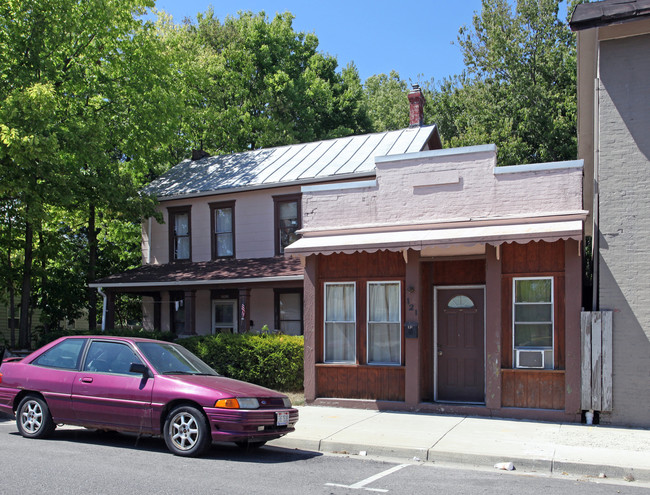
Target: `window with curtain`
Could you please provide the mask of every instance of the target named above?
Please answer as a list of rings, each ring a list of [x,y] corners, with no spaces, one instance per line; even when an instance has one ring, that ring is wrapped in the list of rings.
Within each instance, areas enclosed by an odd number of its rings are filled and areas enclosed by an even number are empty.
[[[401,364],[401,291],[399,282],[369,282],[367,294],[368,322],[368,337],[367,348],[369,364],[392,364],[397,365]]]
[[[325,322],[324,341],[325,353],[324,362],[356,363],[356,340],[355,283],[325,283]]]
[[[553,280],[550,276],[542,278],[514,278],[513,283],[513,349],[516,367],[541,367],[549,369],[553,369],[553,329],[554,325],[553,304]]]
[[[214,203],[210,204],[212,220],[212,245],[213,259],[227,257],[233,257],[235,253],[234,234],[235,230],[234,213],[234,201],[225,203]]]

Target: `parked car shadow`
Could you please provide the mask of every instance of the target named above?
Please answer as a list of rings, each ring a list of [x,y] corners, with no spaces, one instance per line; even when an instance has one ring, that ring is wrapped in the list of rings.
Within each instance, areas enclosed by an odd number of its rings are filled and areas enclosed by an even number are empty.
[[[7,414],[0,412],[0,423],[5,422],[14,421],[15,418]]]
[[[50,439],[44,440],[35,440],[25,439],[25,441],[39,442],[43,441],[58,442],[68,442],[102,446],[114,448],[134,450],[171,455],[161,437],[143,436],[139,437],[137,434],[112,432],[104,432],[78,427],[65,427],[56,430]],[[290,463],[324,455],[316,452],[289,449],[273,446],[266,446],[248,450],[240,448],[233,444],[216,442],[200,459],[226,460],[235,462],[273,464]],[[9,434],[19,436],[19,432],[15,431]]]

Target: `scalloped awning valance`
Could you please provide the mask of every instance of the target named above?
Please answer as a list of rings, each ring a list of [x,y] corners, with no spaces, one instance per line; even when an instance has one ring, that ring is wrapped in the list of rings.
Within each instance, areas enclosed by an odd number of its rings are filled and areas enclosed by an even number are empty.
[[[583,240],[583,220],[566,220],[540,223],[523,223],[500,225],[470,226],[450,228],[363,233],[351,233],[335,235],[305,236],[285,248],[285,255],[306,256],[314,254],[352,253],[361,251],[374,252],[381,250],[400,251],[411,249],[420,251],[426,248],[435,247],[468,246],[483,244],[498,245],[511,242],[524,243],[541,240],[551,242],[563,239]]]

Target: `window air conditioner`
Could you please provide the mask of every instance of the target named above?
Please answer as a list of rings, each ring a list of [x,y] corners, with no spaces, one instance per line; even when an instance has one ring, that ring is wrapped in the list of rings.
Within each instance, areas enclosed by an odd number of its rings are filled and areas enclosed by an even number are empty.
[[[516,349],[516,368],[523,368],[544,369],[544,350],[524,350]]]

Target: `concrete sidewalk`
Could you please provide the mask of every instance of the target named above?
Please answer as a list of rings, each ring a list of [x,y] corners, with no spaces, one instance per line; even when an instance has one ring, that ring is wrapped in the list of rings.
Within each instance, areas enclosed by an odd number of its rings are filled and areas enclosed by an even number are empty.
[[[470,467],[492,468],[497,463],[512,462],[518,471],[564,474],[580,476],[599,476],[602,472],[608,478],[650,482],[650,430],[621,428],[608,426],[553,423],[474,417],[392,412],[312,406],[299,407],[300,417],[295,432],[268,444],[280,447],[323,452],[375,456],[406,460],[418,460],[444,464],[455,464]]]

